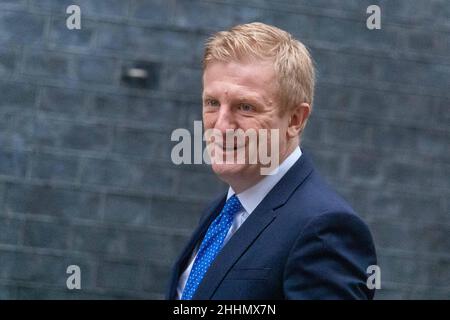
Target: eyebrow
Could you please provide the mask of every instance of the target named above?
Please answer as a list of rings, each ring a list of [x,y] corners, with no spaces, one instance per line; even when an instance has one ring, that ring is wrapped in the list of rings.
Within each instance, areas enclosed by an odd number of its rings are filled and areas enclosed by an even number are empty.
[[[238,102],[243,102],[248,101],[253,102],[258,104],[265,103],[267,104],[269,102],[265,102],[264,98],[263,97],[259,97],[255,94],[250,94],[248,95],[240,95],[234,99],[240,101]],[[218,99],[213,95],[209,93],[205,93],[207,94],[202,95],[202,100],[209,99]]]

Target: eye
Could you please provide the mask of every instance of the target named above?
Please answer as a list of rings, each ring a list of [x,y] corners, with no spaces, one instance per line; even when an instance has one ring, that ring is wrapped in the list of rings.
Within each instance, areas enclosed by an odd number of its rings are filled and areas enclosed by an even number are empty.
[[[219,102],[217,100],[211,99],[206,99],[204,102],[204,104],[205,106],[216,107],[220,106]]]
[[[252,105],[244,103],[243,103],[239,105],[239,109],[245,112],[253,111],[254,109],[254,107]]]

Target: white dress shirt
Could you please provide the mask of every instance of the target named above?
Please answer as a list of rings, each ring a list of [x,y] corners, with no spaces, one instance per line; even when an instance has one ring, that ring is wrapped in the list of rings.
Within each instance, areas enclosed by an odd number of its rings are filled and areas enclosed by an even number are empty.
[[[266,175],[263,179],[253,186],[246,190],[236,195],[242,205],[243,209],[236,213],[231,226],[223,242],[222,247],[226,244],[231,237],[240,227],[248,217],[262,201],[270,191],[281,179],[285,174],[295,163],[301,156],[302,154],[300,147],[297,147],[279,166],[277,171],[271,175]],[[188,263],[187,267],[181,275],[178,283],[177,292],[177,299],[180,299],[185,286],[194,263],[200,243],[197,244],[197,245]],[[230,187],[228,188],[227,200],[235,194],[234,190]]]

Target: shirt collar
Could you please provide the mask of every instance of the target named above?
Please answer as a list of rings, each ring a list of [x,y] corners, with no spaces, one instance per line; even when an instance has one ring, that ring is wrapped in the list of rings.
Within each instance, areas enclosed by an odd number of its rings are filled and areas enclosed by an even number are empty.
[[[295,163],[301,156],[302,152],[298,145],[294,150],[279,166],[277,171],[272,175],[267,175],[255,185],[240,193],[237,196],[243,207],[248,214],[252,213],[260,203],[270,191],[281,179],[285,174]],[[230,186],[228,190],[227,200],[236,193],[234,191]]]

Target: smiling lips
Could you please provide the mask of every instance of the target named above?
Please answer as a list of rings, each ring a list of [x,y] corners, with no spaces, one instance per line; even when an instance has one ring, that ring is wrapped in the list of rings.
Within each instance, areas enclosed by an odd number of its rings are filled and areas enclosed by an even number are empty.
[[[236,151],[240,149],[245,148],[245,144],[240,145],[238,146],[235,144],[233,144],[229,146],[213,142],[215,147],[223,150],[223,152]]]

